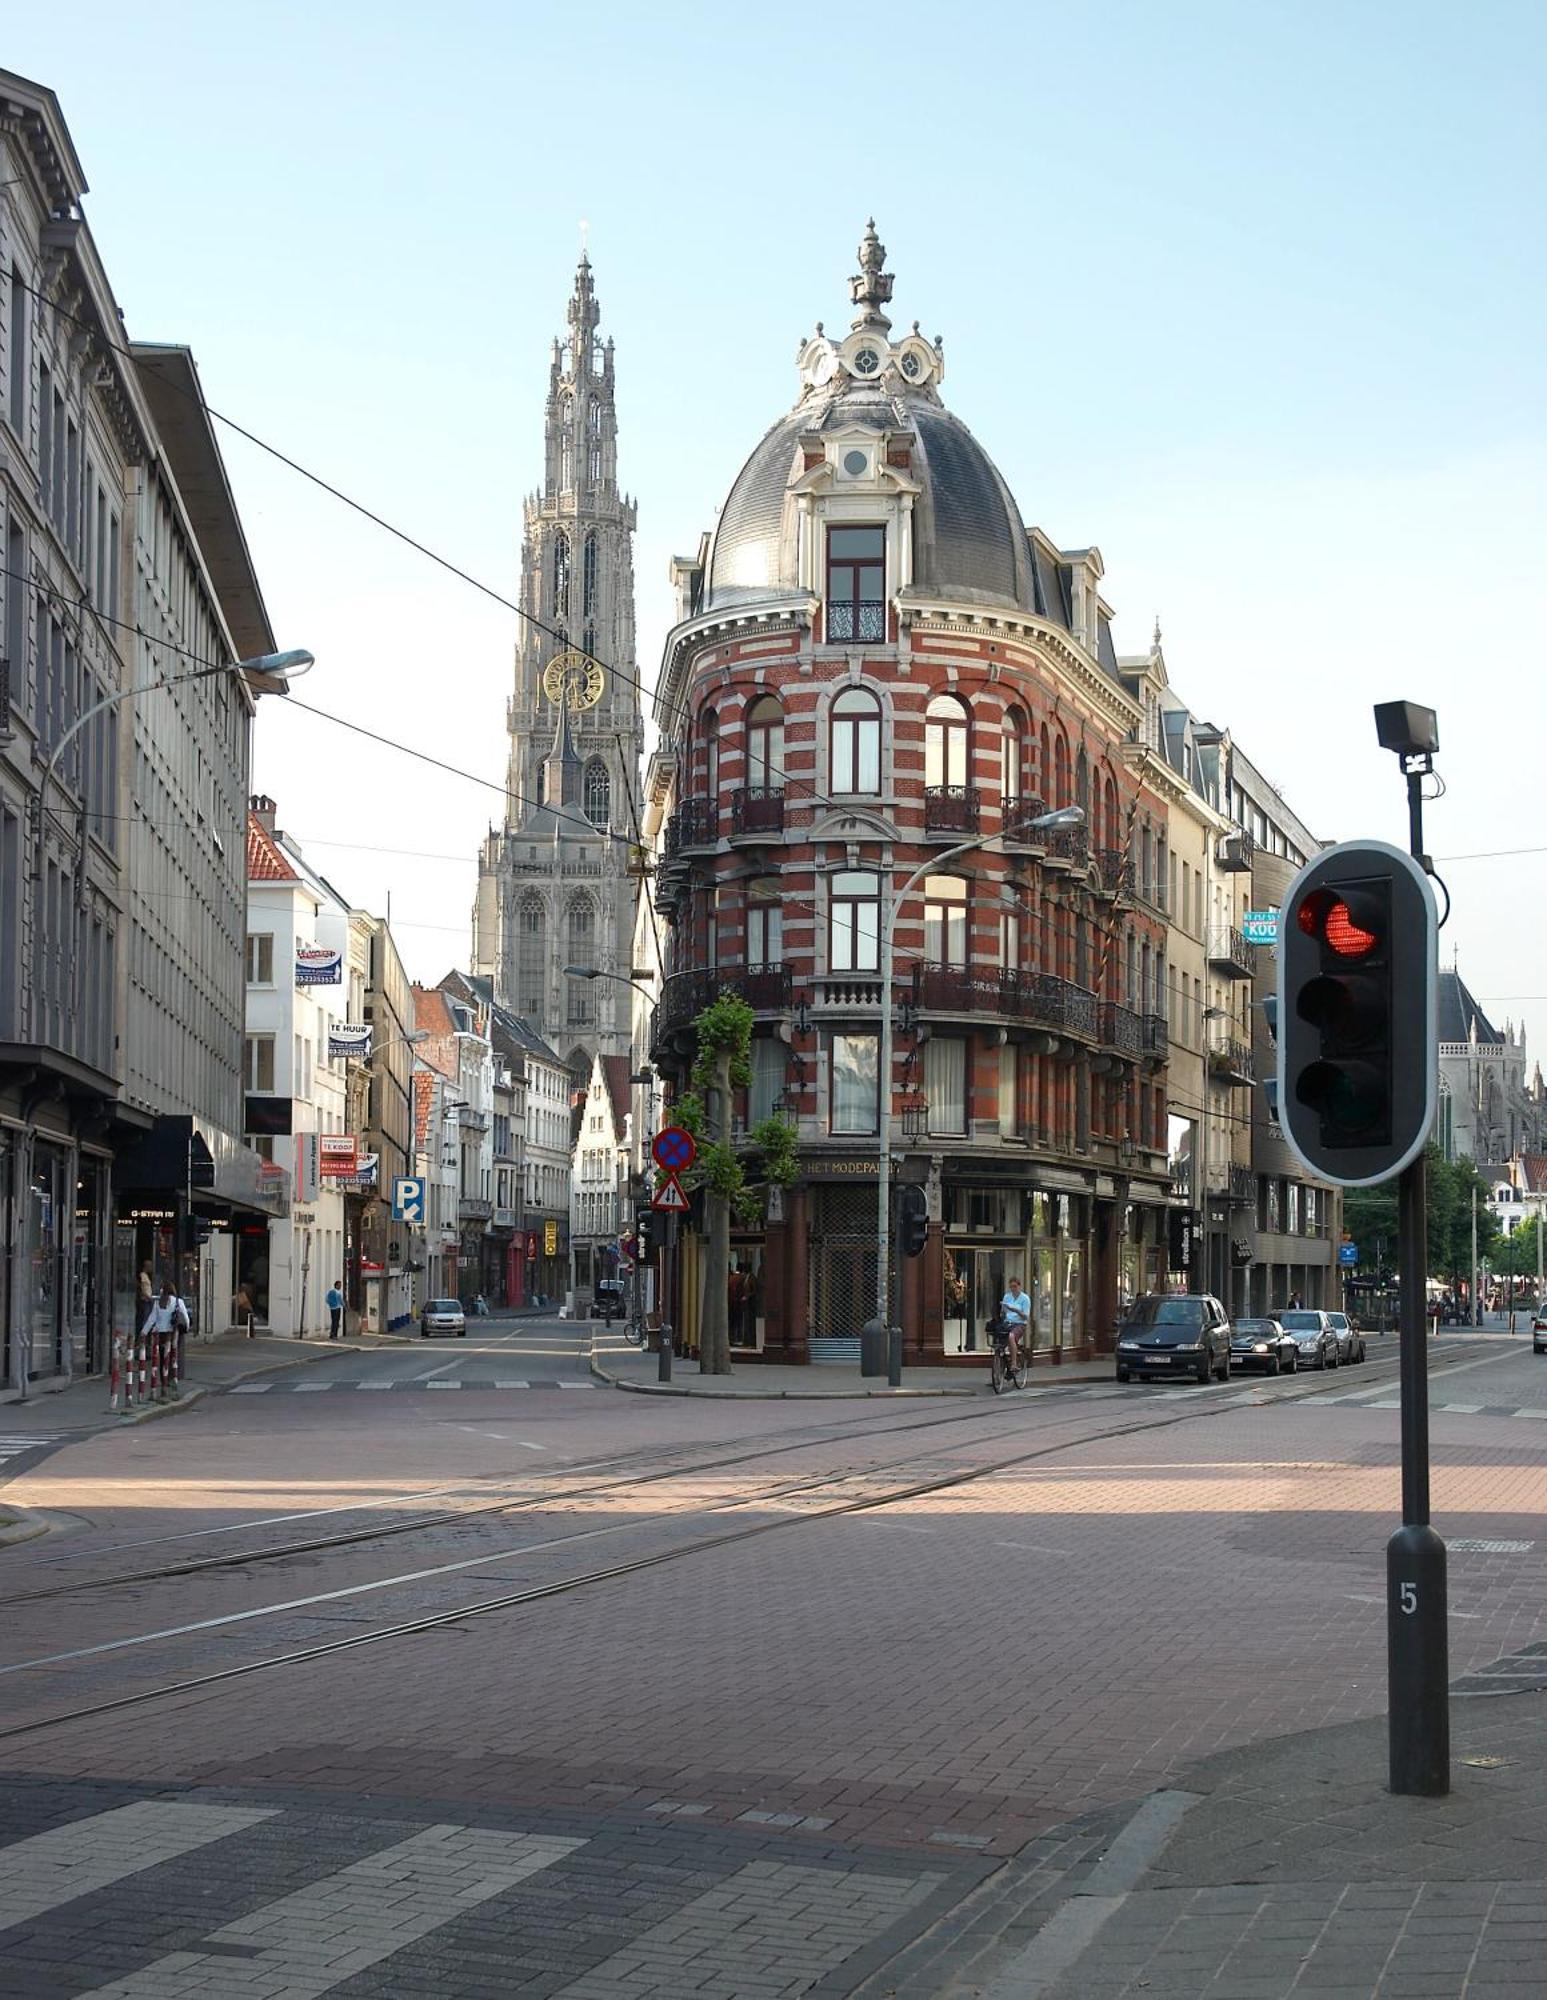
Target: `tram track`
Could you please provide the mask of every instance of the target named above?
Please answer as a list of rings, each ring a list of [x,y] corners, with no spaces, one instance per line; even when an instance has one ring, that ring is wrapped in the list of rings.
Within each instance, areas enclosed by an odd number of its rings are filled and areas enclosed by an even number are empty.
[[[454,1607],[428,1611],[385,1625],[164,1682],[0,1728],[0,1742],[197,1692],[263,1672],[328,1659],[335,1655],[443,1629],[623,1579],[781,1530],[869,1512],[975,1483],[1088,1446],[1230,1414],[1244,1407],[1240,1397],[1199,1397],[1163,1413],[1153,1402],[1136,1420],[1092,1428],[973,1466],[948,1468],[930,1477],[905,1479],[881,1491],[866,1490],[782,1513],[776,1518],[725,1529],[665,1548]],[[4,1668],[7,1675],[43,1670],[77,1659],[196,1634],[259,1617],[280,1615],[376,1590],[400,1587],[522,1556],[539,1557],[555,1548],[648,1524],[630,1521],[502,1551],[486,1551],[454,1564],[371,1581],[301,1600],[114,1641]],[[862,1479],[872,1485],[893,1467],[851,1468],[651,1518],[650,1526],[703,1514],[773,1507],[801,1495],[816,1496]],[[940,1428],[965,1419],[960,1414],[877,1428],[890,1432]],[[742,1455],[740,1462],[810,1446],[809,1439]],[[1337,1387],[1335,1380],[1299,1391],[1304,1396]],[[634,1484],[683,1474],[679,1467]]]
[[[822,1424],[765,1444],[749,1435],[722,1441],[728,1445],[755,1444],[756,1449],[682,1464],[656,1465],[650,1471],[634,1474],[628,1469],[637,1458],[659,1459],[659,1450],[600,1459],[577,1470],[618,1472],[614,1481],[539,1491],[527,1490],[474,1507],[416,1515],[405,1520],[370,1524],[337,1533],[229,1550],[181,1562],[70,1580],[0,1596],[0,1611],[88,1592],[106,1591],[317,1555],[416,1534],[454,1531],[470,1523],[548,1507],[599,1500],[626,1488],[725,1470],[813,1448],[821,1444],[930,1431],[988,1419],[995,1413],[1009,1420],[1046,1404],[997,1400],[942,1414],[868,1425]],[[140,1543],[71,1551],[43,1558],[45,1565],[113,1553],[123,1546],[157,1546],[158,1537]],[[1298,1388],[1301,1396],[1332,1392],[1342,1369]],[[444,1489],[444,1496],[482,1491],[486,1480],[503,1477],[494,1473]],[[1389,1372],[1378,1363],[1397,1359],[1375,1355],[1372,1382]],[[1433,1356],[1437,1371],[1464,1352]],[[361,1509],[393,1504],[379,1500],[360,1503]],[[1280,1389],[1273,1398],[1287,1400],[1290,1392]],[[1251,1385],[1255,1392],[1267,1388],[1260,1379]],[[1078,1390],[1061,1391],[1073,1400]]]

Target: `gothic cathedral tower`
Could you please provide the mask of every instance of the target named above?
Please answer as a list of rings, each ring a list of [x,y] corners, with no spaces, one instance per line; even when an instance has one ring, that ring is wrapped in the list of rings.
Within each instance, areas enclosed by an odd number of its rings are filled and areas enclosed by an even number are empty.
[[[509,747],[506,818],[483,842],[473,924],[473,971],[492,977],[496,1000],[525,1019],[574,1068],[588,1074],[593,1053],[628,1053],[631,999],[623,984],[565,978],[565,964],[584,964],[623,976],[629,971],[635,886],[628,872],[643,743],[634,632],[632,541],[637,506],[617,488],[614,344],[597,339],[599,315],[589,260],[582,255],[568,309],[568,339],[554,342],[546,413],[544,483],[525,503],[520,602],[525,613],[516,644],[514,694],[506,710]]]

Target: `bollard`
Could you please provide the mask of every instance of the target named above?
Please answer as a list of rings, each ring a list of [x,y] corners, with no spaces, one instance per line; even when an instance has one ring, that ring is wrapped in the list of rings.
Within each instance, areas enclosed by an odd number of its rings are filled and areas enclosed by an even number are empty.
[[[891,1325],[888,1329],[888,1387],[899,1388],[902,1382],[902,1347],[903,1331],[900,1325]]]
[[[121,1334],[114,1334],[111,1339],[110,1350],[110,1395],[109,1412],[117,1412],[120,1408],[120,1401],[123,1391],[123,1338]]]
[[[658,1383],[670,1383],[672,1376],[673,1330],[669,1324],[663,1321],[659,1330]]]

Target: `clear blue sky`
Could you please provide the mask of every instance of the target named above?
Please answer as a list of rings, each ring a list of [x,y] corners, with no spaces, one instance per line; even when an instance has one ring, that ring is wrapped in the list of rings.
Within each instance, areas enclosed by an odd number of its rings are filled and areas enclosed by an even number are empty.
[[[520,497],[536,480],[546,366],[586,217],[604,320],[618,347],[622,474],[639,501],[639,669],[652,682],[668,613],[666,557],[695,547],[751,443],[793,399],[795,342],[818,318],[843,326],[856,240],[872,211],[898,277],[894,317],[946,336],[946,396],[999,462],[1025,514],[1067,546],[1100,545],[1122,650],[1140,650],[1159,611],[1173,683],[1198,713],[1229,727],[1320,835],[1403,834],[1396,763],[1375,750],[1369,703],[1404,694],[1440,710],[1448,795],[1429,818],[1436,855],[1546,845],[1540,771],[1547,720],[1542,238],[1547,11],[1539,5],[1114,4],[739,10],[719,6],[241,5],[85,5],[9,22],[0,60],[57,90],[92,187],[86,209],[133,334],[191,342],[211,400],[510,594],[517,578]],[[513,621],[233,441],[226,448],[281,641],[317,651],[307,698],[501,780]],[[476,846],[494,797],[267,703],[256,775],[345,894],[392,913],[413,971],[432,978],[465,955]],[[1547,1057],[1547,854],[1447,867],[1457,911],[1442,943],[1497,1018],[1524,1013]],[[414,862],[381,847],[465,858]]]

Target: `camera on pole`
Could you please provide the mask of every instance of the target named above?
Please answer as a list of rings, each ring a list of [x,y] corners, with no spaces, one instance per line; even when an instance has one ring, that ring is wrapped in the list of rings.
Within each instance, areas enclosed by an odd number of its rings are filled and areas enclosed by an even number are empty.
[[[1279,947],[1277,1117],[1292,1151],[1311,1174],[1341,1186],[1363,1186],[1392,1178],[1421,1153],[1433,1123],[1437,1088],[1437,911],[1429,880],[1418,862],[1382,841],[1348,841],[1324,851],[1298,872],[1285,897]]]

